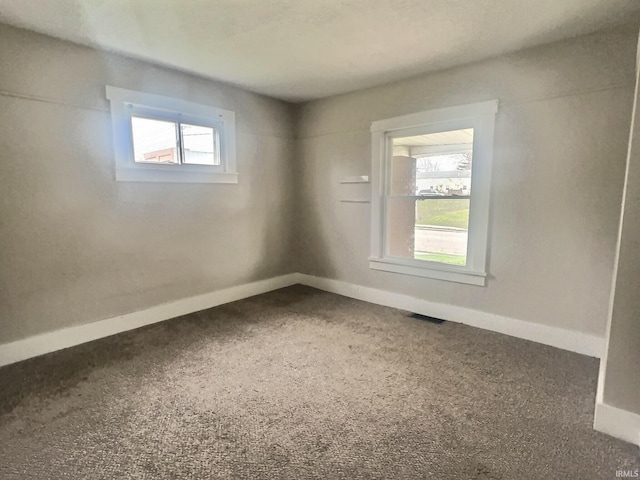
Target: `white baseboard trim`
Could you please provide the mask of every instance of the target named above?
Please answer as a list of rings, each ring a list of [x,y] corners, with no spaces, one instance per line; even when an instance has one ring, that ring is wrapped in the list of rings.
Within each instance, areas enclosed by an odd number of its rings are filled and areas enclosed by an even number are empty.
[[[66,328],[34,336],[24,339],[0,345],[0,366],[10,364],[105,337],[169,319],[221,305],[296,284],[298,280],[297,274],[289,274],[281,276],[224,289],[159,305],[151,308],[134,312],[95,322]]]
[[[640,447],[640,415],[629,411],[617,408],[602,402],[597,402],[595,410],[594,429],[601,432],[631,443]]]
[[[299,283],[329,292],[372,303],[396,308],[450,321],[505,334],[597,358],[601,358],[604,351],[604,338],[570,330],[519,320],[504,316],[447,304],[433,302],[405,295],[352,284],[340,281],[303,274],[297,274]]]
[[[516,337],[599,358],[603,351],[604,339],[579,332],[543,325],[461,307],[433,302],[404,295],[334,280],[297,273],[293,273],[196,296],[99,321],[67,328],[0,345],[0,366],[10,364],[158,322],[293,285],[298,283],[341,295],[377,304],[414,312],[505,334]]]

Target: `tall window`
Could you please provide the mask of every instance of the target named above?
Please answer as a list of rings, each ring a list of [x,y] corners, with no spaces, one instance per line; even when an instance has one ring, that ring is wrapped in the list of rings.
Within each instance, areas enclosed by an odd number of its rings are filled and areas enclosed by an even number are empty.
[[[235,112],[171,98],[107,86],[107,96],[110,100],[116,155],[116,180],[123,181],[184,182],[209,183],[237,183],[235,159]]]
[[[479,103],[427,111],[372,123],[373,158],[372,179],[372,254],[370,258],[370,268],[478,285],[485,285],[490,180],[494,118],[497,108],[497,100]]]

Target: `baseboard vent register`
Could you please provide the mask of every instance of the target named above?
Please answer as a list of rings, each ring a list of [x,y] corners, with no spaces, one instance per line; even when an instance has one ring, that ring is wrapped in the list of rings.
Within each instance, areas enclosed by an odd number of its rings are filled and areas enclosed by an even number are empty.
[[[428,316],[416,313],[411,313],[408,317],[413,318],[431,323],[437,324],[441,324],[445,322],[445,320]]]

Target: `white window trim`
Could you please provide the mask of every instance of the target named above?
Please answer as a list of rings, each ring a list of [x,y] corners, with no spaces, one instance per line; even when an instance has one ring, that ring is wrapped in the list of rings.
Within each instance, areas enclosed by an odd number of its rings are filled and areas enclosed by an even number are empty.
[[[206,183],[238,183],[236,161],[235,112],[174,98],[141,92],[106,85],[106,96],[110,101],[114,143],[116,181],[151,182]],[[202,165],[176,164],[166,165],[135,163],[133,156],[133,142],[131,126],[131,114],[142,114],[152,118],[165,119],[198,125],[212,127],[218,130],[220,138],[220,165]]]
[[[397,273],[482,286],[486,285],[486,262],[488,238],[491,170],[495,116],[498,109],[498,99],[470,104],[430,110],[373,122],[371,126],[372,144],[371,253],[369,260],[370,268]],[[472,193],[468,235],[467,260],[466,265],[462,266],[419,260],[390,257],[385,254],[386,222],[386,199],[388,159],[392,153],[392,137],[399,136],[423,134],[474,127],[472,178]]]

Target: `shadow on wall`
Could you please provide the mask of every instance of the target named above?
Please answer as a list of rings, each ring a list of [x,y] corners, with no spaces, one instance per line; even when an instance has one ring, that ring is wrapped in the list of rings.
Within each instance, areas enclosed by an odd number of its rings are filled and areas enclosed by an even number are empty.
[[[327,278],[335,278],[337,273],[333,260],[333,256],[323,254],[327,249],[328,242],[326,233],[337,229],[331,203],[333,199],[329,188],[325,187],[324,192],[316,192],[316,185],[324,185],[327,176],[325,172],[316,172],[317,154],[308,146],[312,144],[306,139],[296,139],[293,173],[295,177],[295,204],[293,233],[295,240],[296,271],[315,275]],[[323,209],[329,209],[330,217],[333,221],[327,223]],[[331,164],[327,162],[321,165],[329,168]],[[298,161],[305,157],[305,162]]]
[[[294,192],[291,162],[293,155],[293,139],[274,136],[247,134],[239,134],[238,139],[238,152],[246,150],[247,155],[238,158],[255,158],[259,160],[250,164],[240,165],[240,184],[246,193],[246,210],[242,213],[247,223],[244,229],[246,239],[243,243],[245,251],[239,261],[246,262],[246,282],[250,282],[295,272],[295,254],[293,245],[295,232],[293,227],[296,202]]]

